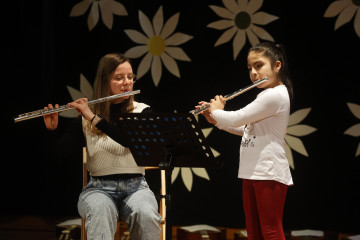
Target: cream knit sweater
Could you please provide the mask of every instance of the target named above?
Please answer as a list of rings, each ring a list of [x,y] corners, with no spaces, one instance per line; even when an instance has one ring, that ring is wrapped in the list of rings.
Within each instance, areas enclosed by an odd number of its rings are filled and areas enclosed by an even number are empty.
[[[86,139],[87,153],[88,158],[87,161],[87,167],[89,172],[91,176],[99,176],[115,174],[138,173],[145,174],[145,171],[144,167],[138,167],[131,153],[129,148],[124,147],[107,136],[89,134],[88,131],[83,131]],[[134,102],[134,113],[139,113],[146,108],[150,106],[142,103]],[[83,119],[83,124],[87,120]]]

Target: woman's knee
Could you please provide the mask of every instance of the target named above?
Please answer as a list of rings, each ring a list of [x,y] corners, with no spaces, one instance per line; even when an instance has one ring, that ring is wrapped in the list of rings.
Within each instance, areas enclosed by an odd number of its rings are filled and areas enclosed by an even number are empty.
[[[78,202],[78,209],[80,216],[84,218],[90,215],[94,216],[101,215],[106,215],[111,216],[116,218],[117,216],[117,209],[115,204],[109,196],[103,193],[99,192],[91,192],[80,195]]]

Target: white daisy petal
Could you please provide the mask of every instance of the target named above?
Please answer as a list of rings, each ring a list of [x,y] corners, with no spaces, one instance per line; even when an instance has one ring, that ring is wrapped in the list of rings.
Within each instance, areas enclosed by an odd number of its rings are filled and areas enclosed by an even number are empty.
[[[351,20],[355,13],[357,9],[355,6],[356,5],[350,5],[344,9],[339,15],[335,23],[335,30],[342,26],[343,25],[347,23]]]
[[[92,100],[93,96],[93,91],[92,86],[88,81],[83,74],[80,74],[80,90],[83,96],[84,97],[89,98],[87,99]]]
[[[250,14],[252,14],[258,10],[259,10],[263,3],[263,0],[250,0],[247,6],[247,7],[246,11]]]
[[[77,118],[80,114],[74,109],[69,109],[71,110],[64,111],[59,113],[59,116],[67,118]]]
[[[210,147],[211,150],[215,158],[221,155],[220,154],[219,152],[218,152],[214,149]]]
[[[178,66],[175,60],[167,54],[165,53],[164,52],[161,56],[161,59],[164,65],[171,73],[179,78],[180,78],[180,74]]]
[[[304,120],[311,110],[311,108],[303,108],[305,109],[301,109],[291,114],[289,118],[288,125],[289,126],[294,125],[299,123],[303,120]]]
[[[286,149],[285,147],[286,152],[286,156],[288,160],[289,164],[292,169],[296,169],[295,168],[293,157],[292,152],[289,146],[288,145],[287,143],[286,145]]]
[[[138,67],[137,74],[136,73],[137,79],[139,79],[144,75],[145,75],[150,68],[152,61],[152,57],[151,53],[147,53],[147,54],[141,61]]]
[[[199,176],[200,177],[205,179],[210,180],[210,177],[209,177],[207,172],[205,168],[191,168],[191,169],[195,175]]]
[[[193,183],[193,179],[192,170],[191,172],[190,168],[186,167],[187,168],[183,167],[181,169],[181,174],[183,181],[185,185],[189,192],[190,191],[191,191]]]
[[[160,6],[160,7],[156,13],[153,19],[153,24],[156,37],[157,36],[161,35],[160,34],[160,32],[163,27],[163,13],[162,6]]]
[[[252,23],[260,25],[264,25],[269,23],[277,19],[278,19],[278,17],[264,12],[258,12],[254,14],[253,14],[251,18],[252,19]]]
[[[107,28],[112,29],[113,22],[113,18],[112,9],[110,5],[108,3],[112,2],[110,1],[99,1],[99,3],[101,14],[102,20],[106,27],[109,27]]]
[[[254,33],[260,38],[264,40],[266,40],[274,42],[274,40],[272,36],[265,30],[262,28],[255,26],[257,25],[252,25],[252,27],[251,28]]]
[[[88,25],[88,27],[90,31],[94,28],[97,23],[99,19],[99,15],[98,2],[97,1],[93,2],[93,3],[92,7],[88,16],[88,21],[87,19]]]
[[[350,1],[346,1],[340,0],[339,1],[335,1],[331,3],[324,14],[324,17],[334,17],[338,15],[342,10],[350,4]]]
[[[352,103],[347,103],[348,106],[353,115],[357,118],[360,119],[360,105]]]
[[[180,170],[180,168],[179,167],[175,167],[172,172],[171,177],[171,183],[173,183],[176,179]]]
[[[238,0],[238,5],[239,11],[246,11],[247,6],[248,2],[248,0]]]
[[[259,39],[258,38],[251,29],[252,28],[248,28],[246,31],[250,44],[253,46],[259,43]]]
[[[201,129],[205,138],[207,138],[212,131],[214,129],[211,127],[212,128],[207,128]]]
[[[344,132],[344,134],[349,135],[355,137],[359,137],[360,135],[360,123],[358,124],[356,124],[351,127]]]
[[[177,47],[167,47],[165,50],[169,55],[175,59],[185,61],[191,61],[191,60],[187,55],[181,48]]]
[[[68,86],[66,86],[71,97],[74,101],[78,99],[83,97],[82,93],[78,90],[72,87]]]
[[[92,2],[92,0],[85,0],[78,3],[71,9],[70,16],[73,17],[80,16],[84,14],[88,9]]]
[[[138,58],[145,54],[148,50],[148,46],[146,45],[140,45],[142,46],[137,46],[130,49],[126,51],[124,55],[130,58]]]
[[[151,73],[155,86],[158,86],[162,73],[162,69],[160,57],[158,56],[153,56],[153,60],[151,66]]]
[[[215,44],[215,47],[219,45],[223,44],[231,40],[237,31],[237,29],[238,28],[234,27],[233,28],[226,30],[219,38]]]
[[[127,11],[123,4],[120,3],[115,1],[109,1],[108,6],[108,8],[112,13],[113,14],[121,16],[125,16],[128,15]]]
[[[172,17],[167,20],[161,32],[160,37],[163,37],[161,38],[165,39],[172,34],[175,30],[178,23],[179,18],[180,14],[178,13],[177,13],[172,16]]]
[[[307,125],[299,124],[300,125],[291,126],[287,128],[287,134],[290,134],[296,136],[304,136],[310,134],[315,131],[317,130],[317,129]]]
[[[359,144],[356,151],[355,156],[356,157],[360,155],[360,142]]]
[[[360,38],[360,10],[358,10],[355,17],[354,22],[354,27],[355,31],[359,38]]]
[[[225,7],[233,13],[235,14],[239,12],[239,8],[235,0],[222,0],[223,3]]]
[[[245,31],[237,31],[237,32],[233,41],[233,50],[234,60],[236,59],[239,53],[244,46],[246,41],[246,36]]]
[[[234,14],[232,12],[225,8],[212,5],[208,6],[219,16],[223,18],[230,19],[234,19]]]
[[[165,40],[167,46],[171,45],[173,46],[177,46],[186,42],[193,38],[194,37],[183,33],[179,33],[179,32],[174,34]]]
[[[128,36],[130,39],[136,43],[141,44],[147,44],[148,42],[148,38],[143,34],[135,30],[127,29],[123,31],[128,35]]]
[[[148,17],[140,10],[139,11],[139,20],[141,27],[147,36],[150,38],[154,36],[154,32],[153,27]]]
[[[234,22],[233,20],[229,20],[221,19],[223,20],[216,21],[207,25],[207,27],[219,30],[223,30],[228,28],[234,26]]]
[[[286,134],[285,139],[287,143],[292,149],[305,156],[308,156],[307,152],[302,142],[299,138],[288,135],[287,136]]]

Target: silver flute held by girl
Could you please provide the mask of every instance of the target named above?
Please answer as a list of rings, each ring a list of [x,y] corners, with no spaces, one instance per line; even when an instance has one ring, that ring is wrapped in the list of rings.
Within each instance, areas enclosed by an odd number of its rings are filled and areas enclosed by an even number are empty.
[[[66,111],[72,109],[74,109],[67,104],[58,107],[54,107],[50,109],[47,110],[43,109],[26,113],[22,114],[21,114],[16,118],[14,118],[14,123],[38,117],[51,114]],[[108,96],[108,97],[101,98],[94,100],[88,101],[88,105],[90,105],[115,99],[128,96],[134,95],[140,93],[140,90],[134,90],[136,91],[131,91],[120,94]]]
[[[259,85],[268,80],[268,77],[264,77],[266,78],[260,79],[254,82],[250,85],[244,88],[238,90],[233,93],[229,94],[224,96],[225,101],[226,101],[230,100],[239,95]],[[201,107],[191,111],[189,112],[196,116],[197,115],[206,110],[211,107],[210,106],[209,104],[206,104]]]

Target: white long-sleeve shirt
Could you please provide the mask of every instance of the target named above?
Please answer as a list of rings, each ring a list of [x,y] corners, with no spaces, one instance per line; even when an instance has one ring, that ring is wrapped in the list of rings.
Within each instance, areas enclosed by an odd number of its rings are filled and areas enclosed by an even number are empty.
[[[255,100],[240,110],[234,111],[215,110],[212,115],[217,122],[217,127],[234,134],[243,136],[240,148],[240,160],[238,176],[239,178],[259,180],[274,180],[287,185],[293,185],[292,177],[290,171],[285,149],[285,138],[290,111],[290,102],[287,88],[283,84],[273,88],[268,88],[260,93]]]

